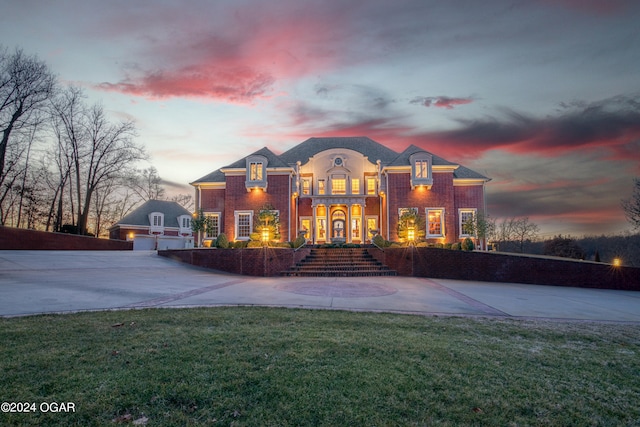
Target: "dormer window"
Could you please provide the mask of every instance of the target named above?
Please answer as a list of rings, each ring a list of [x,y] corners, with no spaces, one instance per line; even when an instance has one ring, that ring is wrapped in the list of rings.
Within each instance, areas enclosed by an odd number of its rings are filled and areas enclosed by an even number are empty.
[[[432,173],[432,155],[425,152],[420,152],[413,154],[410,158],[411,168],[412,172],[411,177],[411,185],[412,189],[419,187],[425,187],[429,190],[433,184]]]
[[[267,187],[267,176],[266,169],[268,161],[266,157],[262,156],[256,155],[255,156],[251,156],[246,159],[246,185],[247,191],[251,191],[253,189],[260,189],[266,191]]]
[[[149,214],[150,234],[164,234],[164,213],[160,212],[153,212]]]
[[[191,223],[191,219],[192,219],[190,215],[181,215],[177,217],[177,219],[179,226],[179,231],[180,235],[190,235],[192,234]]]

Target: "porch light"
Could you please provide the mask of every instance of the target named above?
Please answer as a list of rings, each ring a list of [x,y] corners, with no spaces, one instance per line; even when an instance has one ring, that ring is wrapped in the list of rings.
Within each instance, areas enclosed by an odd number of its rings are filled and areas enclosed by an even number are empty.
[[[129,239],[132,240],[134,239],[134,233],[132,232],[131,231],[128,235]]]
[[[262,240],[263,244],[267,244],[269,240],[269,229],[268,227],[264,227],[262,230]]]

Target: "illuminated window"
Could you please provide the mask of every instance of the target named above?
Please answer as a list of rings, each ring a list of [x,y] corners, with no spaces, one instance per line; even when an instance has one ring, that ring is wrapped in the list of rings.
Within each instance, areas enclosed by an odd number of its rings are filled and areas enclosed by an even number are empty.
[[[424,160],[416,160],[415,165],[415,177],[419,179],[424,179],[429,178],[428,169],[428,161]]]
[[[302,194],[305,195],[310,195],[311,193],[310,189],[311,183],[309,179],[303,179],[302,182]]]
[[[235,211],[235,240],[248,240],[252,231],[252,221],[253,211]]]
[[[251,162],[250,165],[250,181],[262,181],[263,179],[263,163],[261,162]]]
[[[351,193],[354,194],[360,194],[360,179],[356,178],[352,178],[351,181]]]
[[[320,195],[324,195],[325,193],[325,181],[324,179],[320,179],[319,181],[318,179],[318,194]]]
[[[443,209],[427,209],[428,230],[427,228],[428,237],[440,237],[444,235],[444,228],[443,223],[444,217],[443,213],[444,213]]]
[[[332,181],[332,194],[346,194],[346,179],[344,178],[333,178]]]
[[[367,178],[367,194],[370,195],[374,195],[376,192],[376,179],[374,178]]]

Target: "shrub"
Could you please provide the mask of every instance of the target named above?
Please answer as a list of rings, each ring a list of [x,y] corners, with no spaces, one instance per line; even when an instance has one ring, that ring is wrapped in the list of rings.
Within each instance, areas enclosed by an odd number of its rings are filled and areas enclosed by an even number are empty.
[[[248,245],[249,241],[235,241],[233,244],[233,248],[238,249],[246,248]]]
[[[458,242],[451,244],[451,250],[461,250],[461,244]]]
[[[442,249],[444,248],[444,244],[440,243],[437,243],[433,246],[436,248]]]
[[[394,242],[389,245],[390,246],[384,246],[386,247],[397,248],[401,248],[402,246],[401,244]]]
[[[292,245],[294,249],[295,248],[298,248],[302,246],[306,243],[306,239],[303,235],[299,235],[294,241]]]
[[[448,250],[452,249],[452,243],[445,243],[444,245],[444,249],[450,249]]]
[[[250,240],[253,241],[261,241],[261,234],[257,232],[254,232],[250,234]]]
[[[468,237],[464,239],[461,245],[461,249],[465,251],[473,251],[474,249],[474,244],[472,240]]]
[[[227,237],[224,233],[220,233],[216,240],[215,245],[216,247],[220,248],[225,249],[229,248],[229,242]]]
[[[248,241],[247,248],[260,248],[263,246],[262,242],[254,240]]]
[[[383,237],[379,234],[378,234],[373,238],[372,243],[375,245],[382,248],[383,247],[385,247],[385,241]]]
[[[430,244],[426,242],[420,242],[416,244],[416,247],[431,247],[431,244]]]

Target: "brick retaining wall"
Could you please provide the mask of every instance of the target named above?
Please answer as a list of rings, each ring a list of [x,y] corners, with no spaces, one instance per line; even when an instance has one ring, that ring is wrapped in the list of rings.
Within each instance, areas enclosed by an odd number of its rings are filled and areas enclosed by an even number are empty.
[[[403,276],[408,276],[496,282],[517,283],[608,289],[633,290],[640,291],[640,268],[628,267],[615,267],[608,264],[566,259],[545,258],[511,254],[504,254],[489,252],[469,252],[432,248],[387,248],[383,251],[373,247],[368,250],[375,258]]]
[[[133,242],[102,239],[93,237],[31,230],[0,226],[0,250],[133,250]]]
[[[240,249],[200,248],[198,249],[186,249],[164,250],[158,251],[158,255],[174,259],[197,266],[214,269],[231,273],[253,276],[261,276],[265,277],[276,276],[310,254],[310,248],[302,248],[297,251],[284,248],[250,248]]]

